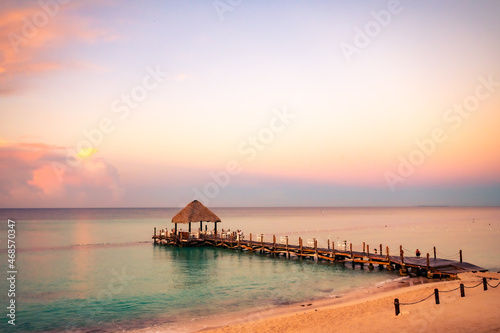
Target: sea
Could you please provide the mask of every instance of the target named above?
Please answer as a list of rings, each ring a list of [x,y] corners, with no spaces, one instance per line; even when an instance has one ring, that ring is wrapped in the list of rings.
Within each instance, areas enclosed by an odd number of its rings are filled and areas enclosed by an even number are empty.
[[[399,279],[397,273],[384,270],[353,269],[349,265],[303,259],[288,259],[221,248],[203,247],[182,248],[152,245],[153,229],[173,229],[171,220],[180,208],[113,208],[83,209],[0,209],[0,288],[2,316],[0,332],[108,332],[137,330],[154,331],[158,328],[172,332],[193,332],[204,328],[208,320],[227,315],[249,315],[289,305],[342,296],[352,291]],[[423,255],[436,251],[438,257],[457,260],[462,249],[463,260],[493,271],[500,271],[500,207],[445,207],[269,208],[211,208],[222,220],[217,228],[234,231],[241,228],[247,240],[251,232],[254,240],[260,235],[270,242],[274,234],[279,242],[287,235],[291,244],[296,244],[301,236],[305,245],[317,238],[319,247],[327,247],[329,242],[339,249],[345,244],[353,243],[353,250],[362,251],[363,241],[371,250],[389,247],[390,254],[398,254],[401,245],[406,255],[413,256],[417,247]]]

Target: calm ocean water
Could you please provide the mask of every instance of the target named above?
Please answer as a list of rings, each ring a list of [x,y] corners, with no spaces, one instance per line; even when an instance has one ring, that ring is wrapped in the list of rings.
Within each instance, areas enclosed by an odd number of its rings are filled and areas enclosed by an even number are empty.
[[[7,323],[8,290],[7,275],[7,219],[16,220],[16,331],[70,331],[74,332],[127,330],[165,324],[174,332],[184,332],[187,324],[194,325],[208,317],[231,312],[247,312],[344,294],[350,290],[384,282],[399,277],[393,272],[352,269],[337,264],[317,263],[307,260],[289,260],[214,248],[177,248],[153,246],[151,240],[153,228],[172,228],[170,221],[179,208],[160,209],[0,209],[1,270],[4,277],[0,281],[0,291],[4,312],[1,331],[11,328]],[[457,258],[459,249],[463,250],[464,260],[495,271],[500,270],[500,208],[413,207],[409,208],[212,208],[223,221],[219,228],[241,229],[246,233],[263,234],[266,240],[286,235],[296,244],[299,236],[305,240],[317,238],[320,246],[326,247],[329,239],[337,245],[345,240],[352,242],[355,250],[360,250],[364,241],[371,247],[389,246],[392,253],[398,253],[400,244],[412,256],[417,247],[424,255],[436,246],[439,257]]]

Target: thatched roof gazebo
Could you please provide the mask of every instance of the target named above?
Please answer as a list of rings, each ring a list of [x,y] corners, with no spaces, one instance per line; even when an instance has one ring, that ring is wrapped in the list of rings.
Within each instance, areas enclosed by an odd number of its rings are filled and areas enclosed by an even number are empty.
[[[172,219],[172,221],[175,225],[175,233],[177,233],[177,223],[189,223],[189,232],[191,232],[191,222],[200,222],[200,231],[202,231],[202,222],[211,222],[215,223],[215,232],[217,232],[217,223],[221,222],[220,218],[216,215],[209,209],[197,200],[195,200],[190,203],[184,208],[176,215]]]

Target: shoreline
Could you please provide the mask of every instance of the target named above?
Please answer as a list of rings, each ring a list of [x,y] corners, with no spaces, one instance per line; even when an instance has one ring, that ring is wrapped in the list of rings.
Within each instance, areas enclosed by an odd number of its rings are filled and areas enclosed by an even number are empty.
[[[500,318],[497,314],[500,303],[500,287],[494,288],[489,287],[487,291],[483,291],[482,284],[475,288],[469,288],[479,283],[485,276],[494,287],[500,280],[500,273],[487,272],[483,273],[461,273],[458,280],[429,280],[424,277],[416,277],[400,278],[389,282],[351,291],[338,297],[325,298],[266,309],[255,308],[245,313],[235,313],[186,322],[174,327],[170,324],[157,324],[152,327],[129,331],[135,333],[158,332],[200,332],[205,333],[268,332],[331,332],[332,326],[337,331],[367,331],[377,332],[387,331],[388,327],[395,331],[455,332],[468,331],[473,327],[475,332],[488,332],[494,329],[500,330]],[[440,290],[440,305],[436,305],[433,296],[423,302],[412,305],[404,305],[404,303],[416,302],[432,294],[435,288]],[[399,298],[402,304],[400,316],[395,316],[394,298]],[[460,291],[445,292],[457,288],[462,282],[465,286],[466,298],[460,298]]]
[[[207,317],[201,319],[193,318],[191,322],[186,322],[173,326],[172,323],[159,323],[151,327],[132,330],[128,332],[138,333],[159,332],[181,332],[185,333],[206,332],[217,332],[221,329],[227,327],[232,327],[243,324],[249,324],[264,320],[285,317],[305,312],[313,312],[319,309],[342,305],[396,290],[401,290],[422,285],[439,284],[446,282],[448,280],[432,280],[422,277],[398,277],[391,280],[380,282],[371,286],[348,290],[344,293],[337,295],[312,300],[273,307],[253,308],[243,311]]]
[[[298,314],[315,312],[319,310],[337,306],[349,305],[351,303],[359,301],[389,292],[430,284],[440,284],[448,280],[439,280],[435,281],[422,277],[399,277],[387,282],[383,282],[367,287],[350,290],[343,294],[325,298],[320,298],[313,300],[285,305],[262,311],[252,311],[247,315],[243,317],[237,317],[237,314],[226,315],[221,318],[206,320],[207,327],[192,332],[214,333],[226,327],[232,327],[249,324],[264,320],[284,318]]]
[[[388,327],[395,331],[456,332],[469,332],[473,326],[475,332],[489,332],[493,330],[500,330],[500,318],[497,314],[500,303],[500,288],[488,288],[487,292],[483,290],[482,284],[475,288],[470,288],[486,277],[494,287],[500,280],[500,273],[487,272],[483,273],[461,273],[458,280],[431,281],[424,278],[409,278],[402,281],[394,281],[382,286],[375,286],[348,293],[344,297],[315,301],[306,309],[293,305],[270,311],[259,318],[235,318],[231,321],[215,327],[208,327],[198,331],[205,333],[268,332],[330,332],[334,326],[336,331],[368,331],[377,332],[387,331]],[[433,294],[435,287],[440,291],[440,305],[435,304],[434,297],[414,305],[401,305],[401,315],[395,316],[394,298],[399,298],[401,303],[417,302]],[[461,298],[459,290],[447,292],[458,287],[462,282],[465,286],[466,297]]]

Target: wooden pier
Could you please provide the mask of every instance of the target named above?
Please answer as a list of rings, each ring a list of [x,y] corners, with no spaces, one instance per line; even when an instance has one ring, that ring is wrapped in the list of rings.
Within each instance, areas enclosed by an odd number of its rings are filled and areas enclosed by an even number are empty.
[[[302,237],[298,237],[298,244],[291,244],[287,236],[281,238],[277,241],[276,236],[272,236],[272,242],[264,241],[264,235],[259,235],[256,239],[250,234],[248,239],[243,239],[242,234],[234,233],[225,234],[214,232],[169,232],[162,229],[157,235],[156,228],[152,237],[154,245],[193,246],[207,246],[222,247],[230,249],[270,255],[275,257],[280,256],[288,258],[294,257],[299,258],[308,258],[316,261],[323,260],[340,263],[344,265],[351,265],[354,270],[357,265],[363,270],[365,266],[372,271],[376,266],[380,269],[393,270],[398,270],[401,275],[413,274],[420,275],[425,275],[430,278],[437,277],[447,277],[456,278],[458,273],[477,271],[488,271],[481,267],[462,261],[462,254],[460,250],[460,261],[437,258],[435,250],[433,258],[428,254],[424,257],[411,257],[405,256],[402,246],[400,246],[399,255],[391,255],[388,246],[384,250],[381,243],[377,253],[371,253],[368,245],[363,244],[363,251],[353,251],[351,243],[347,249],[347,242],[342,249],[336,249],[333,242],[328,241],[328,248],[319,247],[316,238],[304,246]]]

